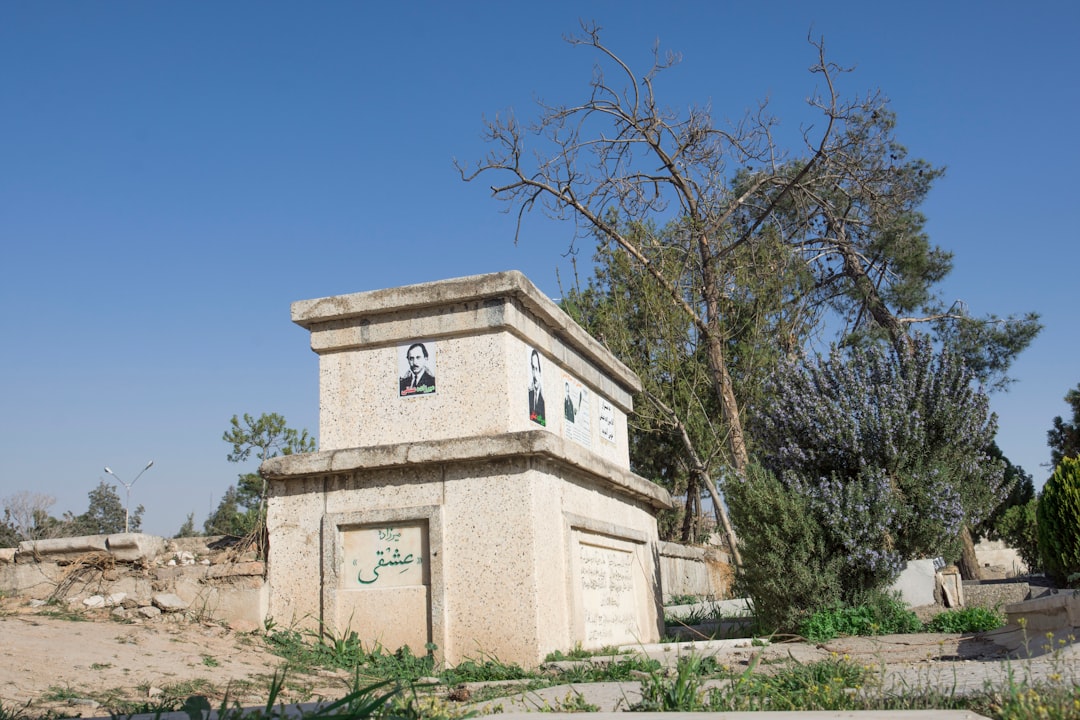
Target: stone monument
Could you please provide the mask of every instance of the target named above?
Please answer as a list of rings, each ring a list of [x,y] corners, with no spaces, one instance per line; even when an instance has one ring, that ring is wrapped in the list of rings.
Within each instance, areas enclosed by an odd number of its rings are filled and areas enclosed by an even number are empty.
[[[630,472],[626,420],[639,379],[518,272],[505,272],[293,303],[291,319],[311,332],[311,347],[319,356],[320,399],[319,452],[268,459],[259,470],[269,483],[269,615],[280,624],[320,628],[337,636],[354,631],[367,648],[377,643],[390,651],[407,644],[417,655],[434,646],[437,658],[453,664],[469,658],[490,657],[534,667],[552,650],[657,641],[662,630],[656,509],[671,507],[667,491]]]

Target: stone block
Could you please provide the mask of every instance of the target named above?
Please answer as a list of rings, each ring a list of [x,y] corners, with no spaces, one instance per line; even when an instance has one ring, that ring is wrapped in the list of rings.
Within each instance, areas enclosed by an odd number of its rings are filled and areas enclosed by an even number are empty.
[[[116,560],[123,562],[141,562],[148,563],[165,551],[166,541],[161,537],[140,533],[120,533],[106,536],[106,547]]]
[[[947,566],[937,573],[937,582],[946,607],[951,608],[960,608],[965,606],[964,585],[959,570],[954,566]]]
[[[538,426],[530,411],[533,350],[539,361],[538,383],[547,408],[543,427],[558,435],[578,438],[596,453],[629,468],[626,417],[632,410],[632,394],[641,390],[638,378],[518,272],[506,272],[292,303],[292,320],[311,331],[311,347],[320,357],[320,446],[328,450],[399,443],[403,426],[417,439],[432,440],[515,432]],[[425,345],[424,365],[436,376],[435,391],[421,396],[404,396],[398,378],[407,371],[406,350],[417,341]],[[581,420],[574,422],[563,411],[567,387],[573,389]]]
[[[189,605],[177,595],[173,593],[160,593],[153,596],[152,601],[153,605],[165,613],[181,612],[188,609]]]
[[[108,552],[107,535],[86,536],[25,541],[19,543],[18,554],[30,561],[36,561],[42,559],[59,562],[71,562],[89,555]]]
[[[917,559],[908,561],[898,577],[888,590],[899,592],[902,599],[909,607],[916,607],[935,604],[935,591],[937,583],[934,559]]]

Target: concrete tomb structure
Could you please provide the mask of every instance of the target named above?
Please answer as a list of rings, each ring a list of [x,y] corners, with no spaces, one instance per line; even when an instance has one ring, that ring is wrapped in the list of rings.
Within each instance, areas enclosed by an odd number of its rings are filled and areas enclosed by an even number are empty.
[[[437,658],[450,663],[490,656],[531,667],[553,650],[657,641],[663,628],[655,510],[671,506],[667,491],[630,472],[626,419],[640,380],[518,272],[507,272],[293,303],[292,320],[310,331],[312,349],[319,355],[321,448],[317,453],[280,457],[264,462],[260,470],[269,483],[269,615],[279,623],[321,628],[338,636],[355,631],[366,646],[409,647],[418,655],[434,644]]]

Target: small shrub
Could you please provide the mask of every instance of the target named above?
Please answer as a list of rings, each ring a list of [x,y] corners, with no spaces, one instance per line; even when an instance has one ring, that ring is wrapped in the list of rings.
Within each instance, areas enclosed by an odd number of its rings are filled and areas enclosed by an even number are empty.
[[[1070,575],[1080,572],[1080,458],[1065,457],[1045,485],[1039,499],[1036,513],[1038,544],[1043,570],[1061,586],[1068,584]]]
[[[926,630],[930,632],[953,633],[964,633],[983,632],[995,629],[1004,625],[1004,620],[998,613],[982,607],[970,607],[953,610],[948,610],[935,616],[926,625]]]
[[[843,558],[829,550],[824,532],[803,496],[786,488],[771,472],[752,466],[744,479],[725,483],[724,491],[735,523],[743,558],[742,572],[736,579],[736,593],[751,599],[757,621],[764,632],[794,630],[816,610],[841,604]]]
[[[800,634],[814,642],[819,642],[843,635],[867,636],[917,632],[922,629],[922,625],[915,614],[897,596],[881,592],[866,593],[859,605],[840,607],[816,612],[800,626]]]

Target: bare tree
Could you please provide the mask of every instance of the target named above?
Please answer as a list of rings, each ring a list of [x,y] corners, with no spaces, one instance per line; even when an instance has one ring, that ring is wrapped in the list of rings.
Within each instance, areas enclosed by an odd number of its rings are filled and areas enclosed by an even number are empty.
[[[487,123],[486,136],[493,149],[475,168],[458,167],[467,182],[492,171],[509,178],[504,184],[492,186],[492,194],[518,208],[519,221],[538,204],[557,217],[574,219],[581,234],[606,236],[637,261],[692,321],[705,349],[712,387],[725,423],[729,460],[739,475],[745,472],[749,459],[742,420],[724,345],[728,332],[721,310],[721,295],[734,279],[723,274],[723,258],[754,239],[789,195],[830,152],[835,124],[854,112],[854,106],[841,105],[832,83],[838,68],[825,62],[823,48],[819,43],[819,63],[811,70],[824,78],[827,93],[814,103],[823,111],[825,122],[808,158],[794,173],[771,135],[774,122],[765,105],[731,129],[715,128],[708,108],[691,108],[684,118],[660,105],[654,91],[655,78],[679,59],[655,49],[653,67],[638,81],[631,69],[601,42],[599,26],[583,26],[584,34],[568,41],[595,49],[620,75],[627,88],[619,91],[599,67],[594,71],[589,98],[577,105],[544,105],[538,122],[526,129],[512,115]],[[657,217],[677,218],[686,228],[696,254],[693,267],[702,302],[691,305],[680,288],[655,267],[643,245],[620,230],[618,219],[638,222]],[[549,151],[528,152],[526,137],[533,136]],[[765,170],[743,175],[735,169],[756,166]]]
[[[764,103],[728,127],[717,127],[707,106],[679,112],[662,106],[655,92],[658,77],[678,62],[678,56],[654,49],[652,67],[641,77],[601,41],[599,26],[582,24],[582,33],[567,40],[599,53],[586,99],[570,106],[540,103],[539,119],[525,126],[511,113],[486,123],[487,155],[473,166],[458,165],[464,181],[496,175],[492,194],[517,212],[519,234],[525,214],[538,207],[553,217],[575,221],[575,239],[600,237],[620,248],[690,320],[705,358],[711,387],[724,424],[725,460],[740,477],[750,461],[728,343],[738,334],[726,310],[729,296],[759,290],[739,273],[744,252],[767,269],[776,257],[768,247],[784,247],[782,257],[795,256],[813,279],[809,286],[793,282],[785,310],[801,318],[778,343],[794,353],[827,312],[842,319],[844,339],[884,337],[899,348],[908,346],[907,329],[914,323],[971,320],[935,296],[931,288],[951,270],[951,255],[928,243],[917,208],[941,170],[911,159],[893,137],[895,118],[880,93],[843,101],[834,84],[844,69],[826,60],[823,42],[810,40],[817,62],[809,69],[821,88],[808,99],[817,122],[803,127],[801,148],[789,153],[774,137],[777,121]],[[673,275],[658,266],[657,253],[676,252],[686,271]],[[989,355],[1001,361],[986,372],[1001,372],[1026,342],[1019,342],[1009,352]],[[1039,326],[1031,316],[1007,328],[1035,335]],[[678,224],[680,233],[626,232]]]
[[[48,511],[56,502],[56,497],[46,494],[23,491],[3,499],[5,522],[22,538],[26,540],[36,540],[49,536],[50,529],[55,523],[48,522],[50,517]]]

